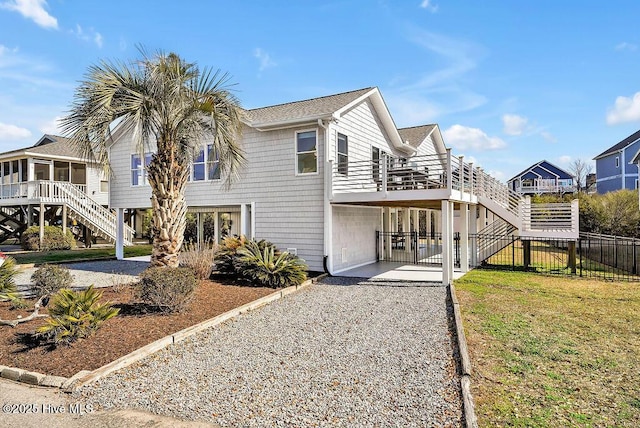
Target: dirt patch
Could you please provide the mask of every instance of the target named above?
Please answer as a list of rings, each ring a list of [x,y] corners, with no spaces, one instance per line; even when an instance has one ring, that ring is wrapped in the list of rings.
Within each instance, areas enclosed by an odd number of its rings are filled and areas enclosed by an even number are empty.
[[[144,307],[134,300],[131,287],[120,287],[117,291],[109,287],[101,289],[104,293],[103,300],[110,301],[122,309],[120,315],[104,323],[101,328],[89,337],[78,341],[68,348],[64,346],[53,349],[43,346],[38,346],[30,341],[30,334],[43,323],[42,319],[20,324],[15,328],[0,325],[0,364],[52,375],[69,377],[81,370],[94,370],[156,340],[213,317],[274,292],[272,288],[240,286],[211,281],[202,281],[196,291],[195,297],[187,310],[179,314],[163,315],[153,312],[145,312]],[[8,302],[0,302],[0,319],[15,319],[18,315],[27,316],[31,311],[11,310]],[[28,302],[33,308],[33,301]]]

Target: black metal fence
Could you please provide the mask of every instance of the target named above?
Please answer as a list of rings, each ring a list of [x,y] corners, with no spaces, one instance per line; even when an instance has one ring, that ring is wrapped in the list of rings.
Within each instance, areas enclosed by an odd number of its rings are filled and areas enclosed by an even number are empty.
[[[585,277],[619,281],[640,281],[640,240],[630,238],[591,234],[581,234],[577,240],[563,239],[536,239],[522,238],[516,235],[501,235],[473,234],[469,237],[469,259],[471,267],[529,271],[548,274]],[[421,234],[414,232],[376,232],[377,259],[387,261],[421,265],[442,266],[442,237],[441,233]],[[454,238],[454,266],[460,267],[461,249],[459,234],[455,233]]]
[[[482,249],[478,250],[477,267],[499,269],[522,270],[551,274],[586,277],[618,281],[640,281],[640,240],[635,239],[592,234],[581,234],[577,240],[559,239],[529,239],[516,236],[498,236],[490,238],[492,243],[487,249],[483,258]],[[470,239],[482,242],[483,238],[473,235]],[[482,248],[482,244],[471,244],[472,248]]]

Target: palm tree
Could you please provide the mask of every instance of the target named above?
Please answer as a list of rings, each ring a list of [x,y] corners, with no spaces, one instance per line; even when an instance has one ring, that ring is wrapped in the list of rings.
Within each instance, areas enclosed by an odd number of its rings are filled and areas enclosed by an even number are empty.
[[[221,172],[227,186],[236,178],[245,159],[239,143],[242,124],[241,120],[242,110],[238,100],[230,91],[228,75],[206,69],[200,70],[196,64],[186,62],[174,53],[167,54],[160,52],[151,57],[142,51],[142,59],[129,64],[105,62],[90,67],[86,76],[77,89],[69,114],[61,120],[63,131],[83,153],[109,169],[108,146],[112,141],[111,131],[116,126],[131,134],[136,149],[141,155],[156,148],[147,169],[148,179],[152,192],[151,205],[152,211],[153,250],[151,260],[151,266],[177,267],[186,224],[186,203],[184,193],[193,157],[205,144],[212,144],[215,155],[219,159]]]

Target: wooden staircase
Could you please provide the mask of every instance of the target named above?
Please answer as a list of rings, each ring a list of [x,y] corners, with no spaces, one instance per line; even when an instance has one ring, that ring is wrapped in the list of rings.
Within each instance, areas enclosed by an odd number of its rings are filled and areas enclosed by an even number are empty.
[[[80,189],[74,185],[68,182],[46,181],[40,181],[36,187],[35,198],[46,204],[46,203],[66,205],[69,210],[69,216],[86,226],[96,235],[110,242],[115,243],[117,232],[117,219],[115,213],[96,202]],[[130,226],[124,224],[124,245],[132,245],[135,232]]]

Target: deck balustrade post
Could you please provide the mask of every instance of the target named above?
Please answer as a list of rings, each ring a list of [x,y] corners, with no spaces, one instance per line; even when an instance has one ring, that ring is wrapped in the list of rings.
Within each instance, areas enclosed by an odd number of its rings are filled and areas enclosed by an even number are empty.
[[[45,208],[44,203],[40,203],[39,218],[39,244],[40,248],[42,248],[44,239],[44,212]]]
[[[474,172],[473,162],[469,163],[469,170],[470,190],[470,196],[473,197],[474,193],[475,179],[474,181],[475,170]]]
[[[465,190],[465,177],[464,158],[463,154],[458,157],[459,167],[458,165],[459,171],[459,177],[461,197],[463,197],[462,193],[463,194]]]
[[[446,149],[447,157],[447,172],[446,170],[447,178],[447,188],[450,192],[451,191],[452,187],[452,176],[453,178],[452,169],[452,168],[451,147]]]
[[[381,164],[382,172],[382,191],[384,195],[385,198],[387,194],[388,177],[388,173],[387,168],[389,156],[385,154],[383,154],[382,159],[382,166]]]

